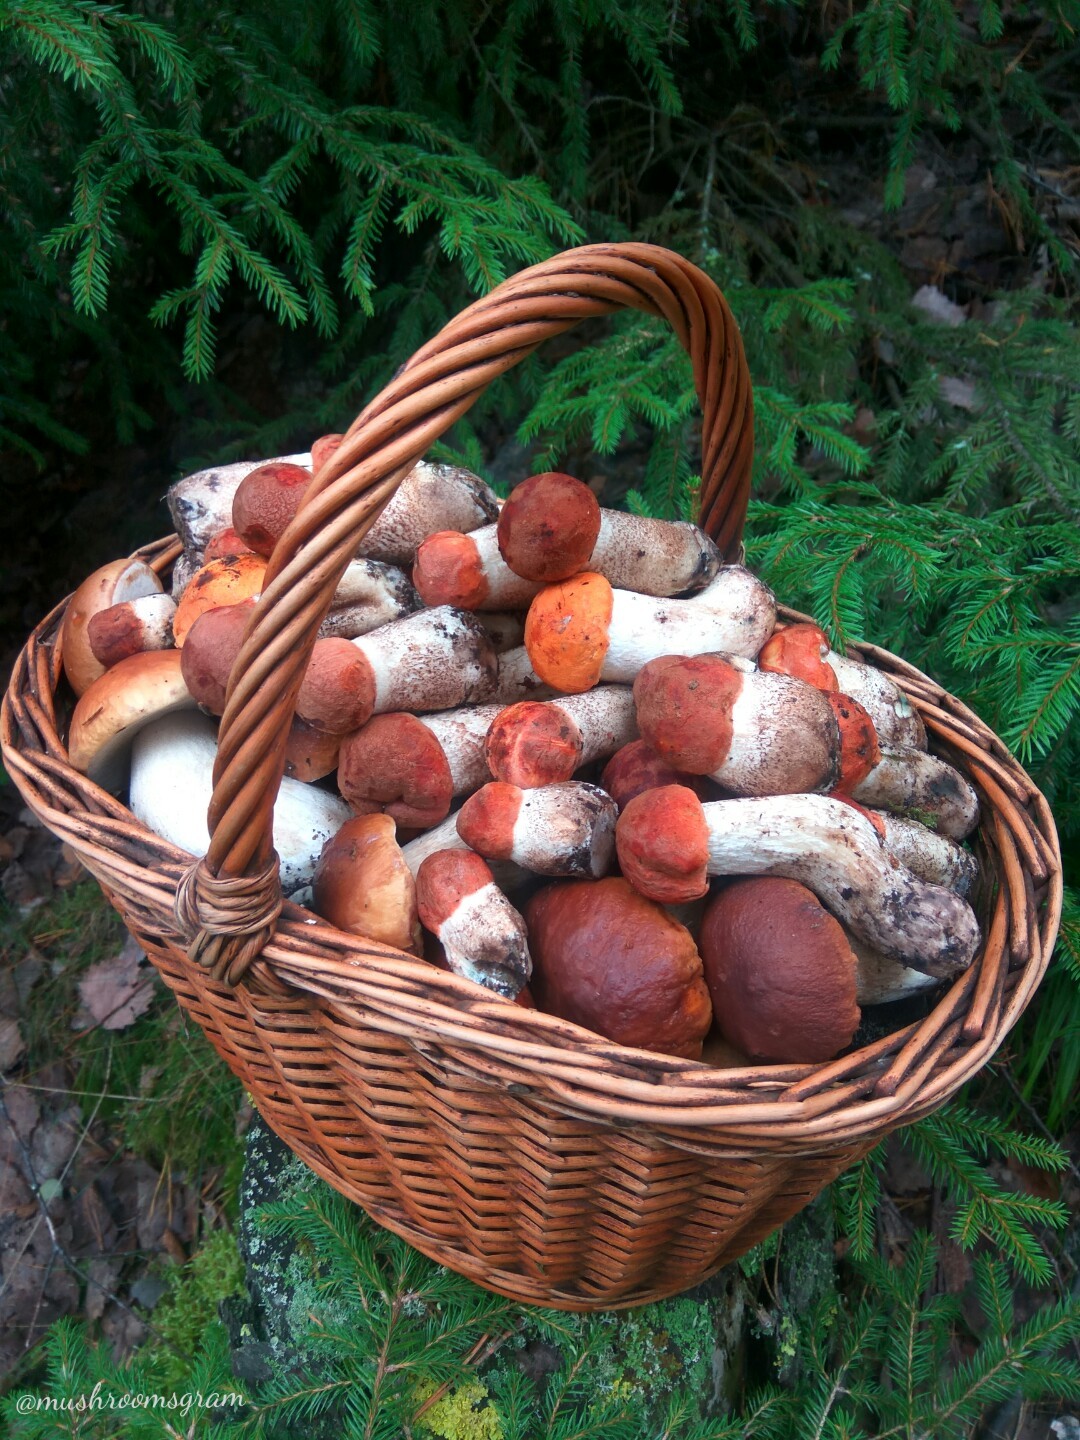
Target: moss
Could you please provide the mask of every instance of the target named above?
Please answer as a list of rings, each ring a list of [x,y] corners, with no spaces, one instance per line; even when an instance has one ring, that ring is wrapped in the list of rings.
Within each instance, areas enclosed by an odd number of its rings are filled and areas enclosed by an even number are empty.
[[[416,1423],[424,1431],[443,1440],[504,1440],[504,1430],[487,1388],[480,1380],[471,1380],[452,1389],[432,1405]],[[438,1388],[432,1380],[417,1386],[417,1403],[421,1404]]]
[[[213,1231],[182,1268],[174,1272],[169,1292],[158,1304],[152,1316],[157,1337],[148,1351],[166,1379],[180,1387],[188,1373],[188,1364],[176,1351],[193,1355],[202,1348],[207,1331],[218,1324],[218,1306],[223,1299],[243,1292],[244,1268],[235,1237],[229,1230]]]

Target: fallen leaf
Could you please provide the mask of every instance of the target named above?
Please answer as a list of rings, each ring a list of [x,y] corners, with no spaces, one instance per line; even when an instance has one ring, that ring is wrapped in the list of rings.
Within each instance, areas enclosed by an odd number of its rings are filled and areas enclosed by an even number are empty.
[[[924,285],[917,290],[911,300],[912,305],[934,320],[956,328],[966,322],[967,316],[966,311],[949,299],[940,289],[932,285]]]
[[[971,412],[977,409],[979,404],[976,386],[972,380],[951,376],[944,376],[939,378],[939,390],[944,400],[952,406]]]
[[[16,1020],[4,1015],[0,1015],[0,1072],[5,1072],[14,1066],[26,1049],[26,1045]]]
[[[80,999],[91,1024],[100,1024],[105,1030],[125,1029],[149,1009],[154,997],[153,971],[141,964],[144,954],[130,937],[117,956],[90,967],[79,984]],[[79,1015],[74,1022],[79,1029],[84,1017]]]

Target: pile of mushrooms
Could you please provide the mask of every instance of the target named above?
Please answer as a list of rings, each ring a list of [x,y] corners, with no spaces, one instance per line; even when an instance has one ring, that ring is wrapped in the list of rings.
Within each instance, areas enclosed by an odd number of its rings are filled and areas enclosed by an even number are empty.
[[[757,1062],[821,1062],[851,1045],[864,1007],[891,1003],[954,978],[973,962],[981,934],[968,898],[977,864],[962,842],[978,822],[977,797],[959,772],[928,752],[924,727],[903,692],[879,670],[835,653],[815,625],[777,625],[774,595],[746,567],[726,564],[700,528],[606,511],[581,481],[549,472],[521,482],[502,506],[482,480],[460,469],[420,463],[398,488],[345,573],[316,641],[300,692],[273,824],[285,892],[343,930],[420,956],[510,1000],[548,1010],[620,1043],[698,1060],[710,1031],[733,1053]],[[323,436],[308,455],[201,471],[175,484],[168,503],[184,547],[168,595],[156,573],[137,559],[102,567],[72,597],[60,636],[65,673],[77,697],[68,740],[72,765],[118,794],[147,827],[195,855],[205,854],[217,724],[230,671],[258,599],[267,560],[312,477],[342,437]]]

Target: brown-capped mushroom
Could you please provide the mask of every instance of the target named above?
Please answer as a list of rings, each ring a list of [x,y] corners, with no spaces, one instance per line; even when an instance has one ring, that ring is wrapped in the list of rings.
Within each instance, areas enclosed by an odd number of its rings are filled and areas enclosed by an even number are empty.
[[[70,598],[60,630],[59,641],[65,675],[76,695],[81,696],[104,672],[106,667],[94,656],[89,637],[89,623],[96,614],[116,604],[161,592],[163,588],[160,578],[150,566],[140,559],[120,559],[101,567],[85,579]]]
[[[338,929],[418,955],[423,954],[415,882],[396,839],[396,826],[390,817],[379,813],[350,817],[324,845],[315,868],[313,880],[313,908]]]

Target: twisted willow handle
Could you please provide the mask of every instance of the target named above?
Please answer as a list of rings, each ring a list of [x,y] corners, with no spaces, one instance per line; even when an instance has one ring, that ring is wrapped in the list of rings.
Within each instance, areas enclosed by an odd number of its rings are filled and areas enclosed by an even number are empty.
[[[317,632],[349,559],[400,481],[492,382],[548,339],[591,317],[631,307],[666,320],[689,355],[702,414],[701,523],[729,559],[738,551],[748,501],[753,442],[751,385],[738,329],[716,284],[695,266],[662,247],[631,243],[581,246],[521,272],[463,311],[413,356],[354,422],[341,445],[314,478],[298,513],[271,556],[262,594],[233,670],[220,730],[209,819],[211,842],[206,856],[187,874],[178,899],[177,921],[193,956],[233,984],[271,937],[282,903],[272,842],[273,807],[283,772],[285,746],[301,681]]]

